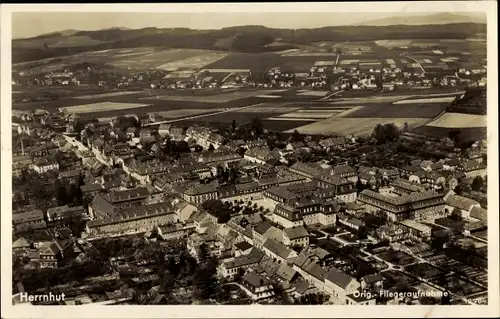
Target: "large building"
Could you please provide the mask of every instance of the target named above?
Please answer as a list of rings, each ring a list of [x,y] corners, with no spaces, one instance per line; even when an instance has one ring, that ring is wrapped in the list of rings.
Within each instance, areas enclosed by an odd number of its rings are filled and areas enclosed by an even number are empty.
[[[177,223],[179,219],[171,202],[161,202],[155,204],[135,206],[124,208],[114,208],[113,215],[105,218],[95,220],[87,222],[87,231],[90,237],[97,236],[95,237],[110,235],[121,235],[139,233],[144,233],[151,230],[156,226]]]
[[[290,202],[277,204],[273,212],[272,220],[283,227],[288,228],[304,225],[311,225],[320,224],[325,226],[335,224],[336,220],[336,214],[340,210],[340,206],[338,202],[329,200],[313,198],[306,198]]]
[[[362,191],[357,198],[358,202],[365,205],[366,211],[370,213],[375,213],[379,211],[385,214],[386,218],[392,221],[398,221],[406,219],[420,219],[431,218],[444,215],[445,203],[442,195],[433,191],[415,192],[408,195],[399,196],[385,195],[367,189]]]

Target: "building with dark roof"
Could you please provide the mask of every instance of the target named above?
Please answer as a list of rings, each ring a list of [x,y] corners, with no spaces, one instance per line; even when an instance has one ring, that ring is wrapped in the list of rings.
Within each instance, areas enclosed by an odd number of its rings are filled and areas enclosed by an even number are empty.
[[[346,296],[355,293],[360,287],[360,283],[350,276],[342,272],[334,267],[331,267],[325,275],[325,290],[332,296],[338,300],[343,304],[346,304]]]
[[[92,236],[105,236],[111,234],[127,234],[144,233],[156,226],[160,226],[178,222],[179,220],[174,207],[171,202],[161,202],[153,204],[127,207],[113,207],[109,215],[100,217],[104,217],[87,222],[87,232]]]
[[[242,285],[243,289],[251,299],[256,301],[269,298],[274,295],[274,291],[272,283],[269,279],[261,275],[256,272],[252,271],[244,275],[242,279]]]
[[[307,247],[309,246],[309,234],[307,230],[302,226],[296,226],[298,227],[285,228],[283,231],[283,242],[285,246],[292,247],[296,246]]]
[[[17,213],[12,214],[13,233],[18,233],[36,230],[43,229],[47,228],[47,226],[44,213],[40,210],[33,210],[25,212]]]
[[[429,216],[436,216],[444,214],[444,202],[443,195],[433,191],[417,192],[402,196],[395,196],[385,195],[366,189],[361,192],[358,197],[358,202],[365,205],[366,211],[370,213],[374,213],[381,211],[386,215],[388,220],[420,219]]]

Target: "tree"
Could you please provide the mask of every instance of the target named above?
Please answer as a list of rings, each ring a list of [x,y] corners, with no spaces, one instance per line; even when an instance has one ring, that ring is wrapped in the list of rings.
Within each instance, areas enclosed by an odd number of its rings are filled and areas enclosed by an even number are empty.
[[[480,176],[478,176],[474,178],[471,186],[474,191],[481,191],[483,189],[484,185],[484,179]]]
[[[233,133],[236,129],[236,123],[235,119],[232,120],[231,129],[232,127],[232,131]]]
[[[209,151],[212,151],[216,149],[214,147],[213,144],[210,144],[208,148]]]
[[[302,141],[302,137],[300,133],[299,134],[298,130],[294,130],[291,135],[291,142],[298,142]]]

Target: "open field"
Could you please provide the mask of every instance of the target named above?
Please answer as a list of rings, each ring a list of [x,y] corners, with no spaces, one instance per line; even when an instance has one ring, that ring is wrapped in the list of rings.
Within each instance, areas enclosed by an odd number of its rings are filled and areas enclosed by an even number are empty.
[[[448,137],[453,128],[439,127],[433,126],[423,125],[412,129],[416,133],[430,135],[440,138],[444,137]],[[465,139],[470,140],[478,140],[485,139],[487,135],[486,127],[473,127],[471,128],[460,128],[460,133]]]
[[[415,104],[397,105],[380,103],[378,104],[373,104],[367,105],[363,108],[344,116],[347,118],[411,118],[434,118],[447,108],[447,104]]]
[[[224,109],[176,109],[178,110],[161,111],[156,113],[166,119],[172,119],[186,117],[198,115],[203,114],[211,113],[221,111]]]
[[[313,96],[316,97],[322,97],[329,93],[329,91],[324,91],[306,90],[299,90],[297,95]]]
[[[403,104],[411,104],[418,103],[422,104],[429,103],[449,103],[455,100],[456,97],[452,96],[453,97],[439,97],[424,99],[413,99],[397,101],[392,104],[398,105]]]
[[[482,127],[486,127],[487,121],[486,115],[479,115],[456,113],[445,113],[437,119],[427,124],[427,126],[447,128],[467,128]]]
[[[197,102],[202,103],[225,103],[240,99],[261,95],[271,94],[275,92],[271,90],[247,90],[243,91],[241,90],[228,93],[224,93],[216,95],[207,96],[189,95],[162,95],[151,97],[142,98],[145,100],[150,100],[175,101]]]
[[[89,95],[74,97],[77,99],[94,99],[111,97],[118,96],[141,93],[141,91],[122,91],[118,92],[114,92],[91,95]]]
[[[296,128],[301,133],[315,135],[329,135],[334,134],[347,135],[351,134],[358,135],[370,135],[377,124],[384,124],[393,123],[397,126],[402,127],[406,121],[410,128],[418,126],[427,121],[429,119],[423,118],[347,118],[339,118],[334,117],[327,119]]]
[[[227,53],[215,52],[211,52],[209,51],[203,55],[199,55],[192,57],[179,60],[165,63],[157,67],[158,69],[168,71],[173,71],[182,68],[192,68],[197,69],[202,68],[207,65],[214,63],[219,60],[227,56]]]
[[[59,110],[63,112],[79,114],[82,113],[90,113],[106,111],[127,109],[138,108],[149,106],[149,104],[126,103],[106,102],[102,102],[100,103],[96,103],[80,105],[62,108]]]
[[[279,116],[274,118],[270,118],[271,120],[280,119],[295,119],[299,120],[303,118],[304,119],[325,119],[341,113],[349,109],[341,108],[343,109],[311,109],[299,110],[289,113],[283,114]]]

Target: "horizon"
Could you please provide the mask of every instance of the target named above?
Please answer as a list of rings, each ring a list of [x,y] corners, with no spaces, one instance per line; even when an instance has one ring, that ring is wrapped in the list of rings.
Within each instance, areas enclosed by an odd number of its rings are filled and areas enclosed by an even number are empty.
[[[67,30],[88,31],[96,31],[105,29],[122,28],[132,29],[157,28],[161,29],[170,28],[186,28],[196,30],[217,30],[230,27],[253,26],[260,26],[278,29],[309,29],[340,26],[353,26],[368,25],[372,21],[384,19],[393,19],[409,17],[424,17],[439,14],[446,14],[462,16],[472,19],[485,18],[483,14],[475,12],[444,12],[425,12],[359,13],[351,12],[335,13],[331,12],[289,13],[266,12],[262,13],[250,12],[196,12],[186,13],[182,12],[158,13],[101,12],[92,12],[92,19],[88,18],[89,13],[75,12],[18,12],[12,14],[12,39],[24,39],[52,33],[62,32]],[[205,18],[209,15],[210,19]]]

